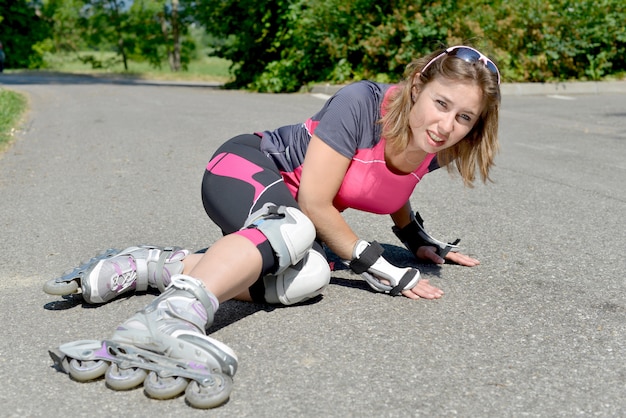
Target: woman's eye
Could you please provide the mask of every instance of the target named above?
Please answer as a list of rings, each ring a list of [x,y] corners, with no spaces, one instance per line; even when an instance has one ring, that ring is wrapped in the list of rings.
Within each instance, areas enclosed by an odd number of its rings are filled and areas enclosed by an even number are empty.
[[[471,120],[472,120],[470,116],[466,114],[462,114],[458,116],[462,119],[462,120],[467,122],[471,122]]]
[[[443,108],[446,108],[447,107],[447,103],[441,100],[438,100],[436,101],[439,106]]]

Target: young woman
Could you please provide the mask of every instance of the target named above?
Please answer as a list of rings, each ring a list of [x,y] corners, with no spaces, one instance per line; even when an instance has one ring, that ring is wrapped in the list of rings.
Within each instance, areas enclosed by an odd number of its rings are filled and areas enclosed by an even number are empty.
[[[440,167],[457,168],[465,184],[471,187],[477,171],[483,182],[487,182],[497,149],[500,74],[495,64],[480,52],[467,46],[454,46],[418,60],[408,66],[405,79],[395,86],[365,81],[346,86],[328,100],[320,111],[304,123],[236,137],[221,145],[207,165],[202,185],[204,206],[208,214],[225,235],[201,255],[177,248],[135,247],[97,258],[79,269],[83,296],[88,303],[104,303],[131,289],[144,290],[150,285],[164,292],[140,312],[118,327],[110,341],[91,342],[93,350],[87,356],[84,342],[65,344],[53,356],[58,365],[79,380],[88,380],[107,371],[106,380],[111,388],[122,389],[143,383],[148,395],[165,399],[177,395],[187,387],[187,399],[192,406],[204,408],[218,405],[228,399],[237,365],[236,355],[226,346],[204,335],[220,303],[230,299],[289,305],[320,295],[330,281],[330,271],[321,243],[327,246],[376,290],[413,299],[435,299],[443,296],[443,291],[421,278],[417,269],[395,267],[384,259],[380,245],[359,239],[340,213],[348,208],[391,216],[396,234],[417,257],[441,264],[446,259],[465,266],[478,265],[478,260],[457,252],[457,246],[436,241],[423,230],[421,218],[413,213],[408,198],[423,176]],[[132,362],[129,354],[137,353]]]

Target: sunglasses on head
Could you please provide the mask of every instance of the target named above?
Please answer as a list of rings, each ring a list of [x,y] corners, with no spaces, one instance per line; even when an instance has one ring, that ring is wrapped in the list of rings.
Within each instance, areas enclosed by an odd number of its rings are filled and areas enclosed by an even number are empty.
[[[449,48],[429,61],[423,68],[421,72],[424,73],[429,66],[444,55],[454,56],[461,59],[466,62],[471,63],[482,62],[489,71],[494,74],[497,75],[498,85],[500,85],[501,79],[500,73],[494,62],[476,49],[466,46],[454,46]]]

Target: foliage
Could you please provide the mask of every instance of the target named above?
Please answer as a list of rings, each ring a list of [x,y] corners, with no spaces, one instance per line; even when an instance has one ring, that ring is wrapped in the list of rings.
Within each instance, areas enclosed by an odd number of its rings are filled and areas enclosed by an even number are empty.
[[[310,83],[323,81],[341,83],[365,78],[393,82],[402,77],[405,66],[415,58],[445,46],[463,43],[474,45],[495,59],[500,66],[504,81],[598,80],[608,76],[620,77],[626,74],[626,3],[622,0],[476,0],[469,2],[454,0],[395,0],[391,1],[357,0],[0,0],[0,20],[10,66],[34,67],[43,65],[42,57],[48,52],[71,51],[79,58],[97,68],[113,67],[128,60],[149,62],[155,69],[167,62],[172,71],[184,70],[210,46],[212,55],[231,61],[234,78],[230,86],[270,92],[294,91]],[[198,36],[198,30],[206,30],[206,36]],[[115,52],[114,58],[100,53]]]
[[[623,23],[626,18],[626,6],[623,1],[613,0],[552,0],[548,1],[534,0],[517,0],[513,3],[502,0],[494,7],[492,2],[484,2],[482,13],[467,13],[468,18],[480,25],[490,48],[502,67],[505,81],[546,81],[576,79],[585,79],[596,80],[610,73],[617,74],[625,70],[624,54],[626,47],[626,33]]]
[[[47,0],[43,8],[44,14],[51,27],[52,36],[35,47],[44,53],[73,52],[80,59],[96,68],[110,68],[121,62],[128,71],[128,61],[131,57],[136,61],[146,61],[156,68],[160,67],[163,62],[168,62],[173,72],[185,68],[196,53],[196,45],[193,38],[188,35],[188,29],[193,20],[191,6],[178,0]],[[112,51],[116,53],[116,58],[105,61],[100,60],[102,51]],[[94,51],[90,54],[82,54],[82,51]]]
[[[215,46],[215,55],[229,60],[233,63],[231,69],[236,79],[232,87],[246,87],[252,85],[259,76],[267,69],[269,73],[265,77],[265,84],[269,85],[273,84],[272,74],[278,71],[278,77],[282,79],[282,74],[286,71],[290,71],[289,62],[281,61],[284,51],[283,47],[290,37],[288,21],[291,17],[289,13],[290,1],[286,0],[198,0],[196,4],[196,17],[209,33],[218,39],[223,39],[222,43]]]
[[[190,33],[190,28],[193,21],[193,10],[190,4],[185,2],[156,0],[135,0],[129,12],[132,23],[134,38],[133,59],[137,60],[142,58],[151,63],[153,67],[160,68],[163,62],[169,62],[170,68],[174,71],[187,68],[192,59],[196,58],[197,48],[196,41]]]
[[[597,79],[610,74],[624,74],[626,35],[623,23],[626,19],[624,0],[477,0],[470,2],[451,0],[428,1],[402,0],[384,2],[369,0],[267,0],[259,2],[228,0],[199,0],[205,13],[197,15],[209,32],[222,39],[228,39],[228,43],[216,49],[216,55],[233,60],[237,86],[245,86],[262,91],[292,91],[310,82],[321,81],[341,82],[365,78],[394,81],[400,78],[405,67],[412,59],[447,45],[468,43],[483,49],[501,65],[504,81],[546,81],[576,79]]]
[[[33,45],[49,36],[49,29],[48,25],[40,16],[38,6],[34,1],[24,0],[0,0],[0,42],[2,42],[6,57],[6,62],[5,64],[7,68],[35,68],[41,65],[42,57],[40,51],[34,50]]]

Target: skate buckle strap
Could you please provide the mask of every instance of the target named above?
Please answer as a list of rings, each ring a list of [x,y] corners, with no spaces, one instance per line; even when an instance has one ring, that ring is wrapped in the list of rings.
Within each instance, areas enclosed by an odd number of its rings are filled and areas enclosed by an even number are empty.
[[[136,290],[141,292],[147,290],[149,285],[148,278],[148,259],[140,258],[136,258],[132,257],[135,263],[136,269]]]
[[[137,272],[136,285],[136,291],[146,291],[150,284],[149,279],[150,271],[154,271],[154,284],[162,294],[166,287],[164,282],[165,266],[172,254],[180,248],[174,247],[164,247],[164,248],[148,246],[141,246],[148,251],[147,257],[134,257]],[[153,270],[148,268],[149,263],[156,263],[156,266],[153,266]],[[155,252],[159,253],[157,260]]]
[[[161,293],[165,290],[166,286],[165,286],[163,277],[165,269],[164,267],[171,254],[177,249],[173,247],[165,247],[161,252],[157,263],[155,281],[158,289]]]
[[[214,314],[217,310],[219,305],[218,299],[207,289],[201,281],[189,276],[181,274],[177,274],[172,277],[172,281],[168,291],[175,292],[175,289],[183,290],[188,292],[204,306],[207,316],[207,325],[213,324],[214,318]],[[218,305],[214,305],[215,302]]]

